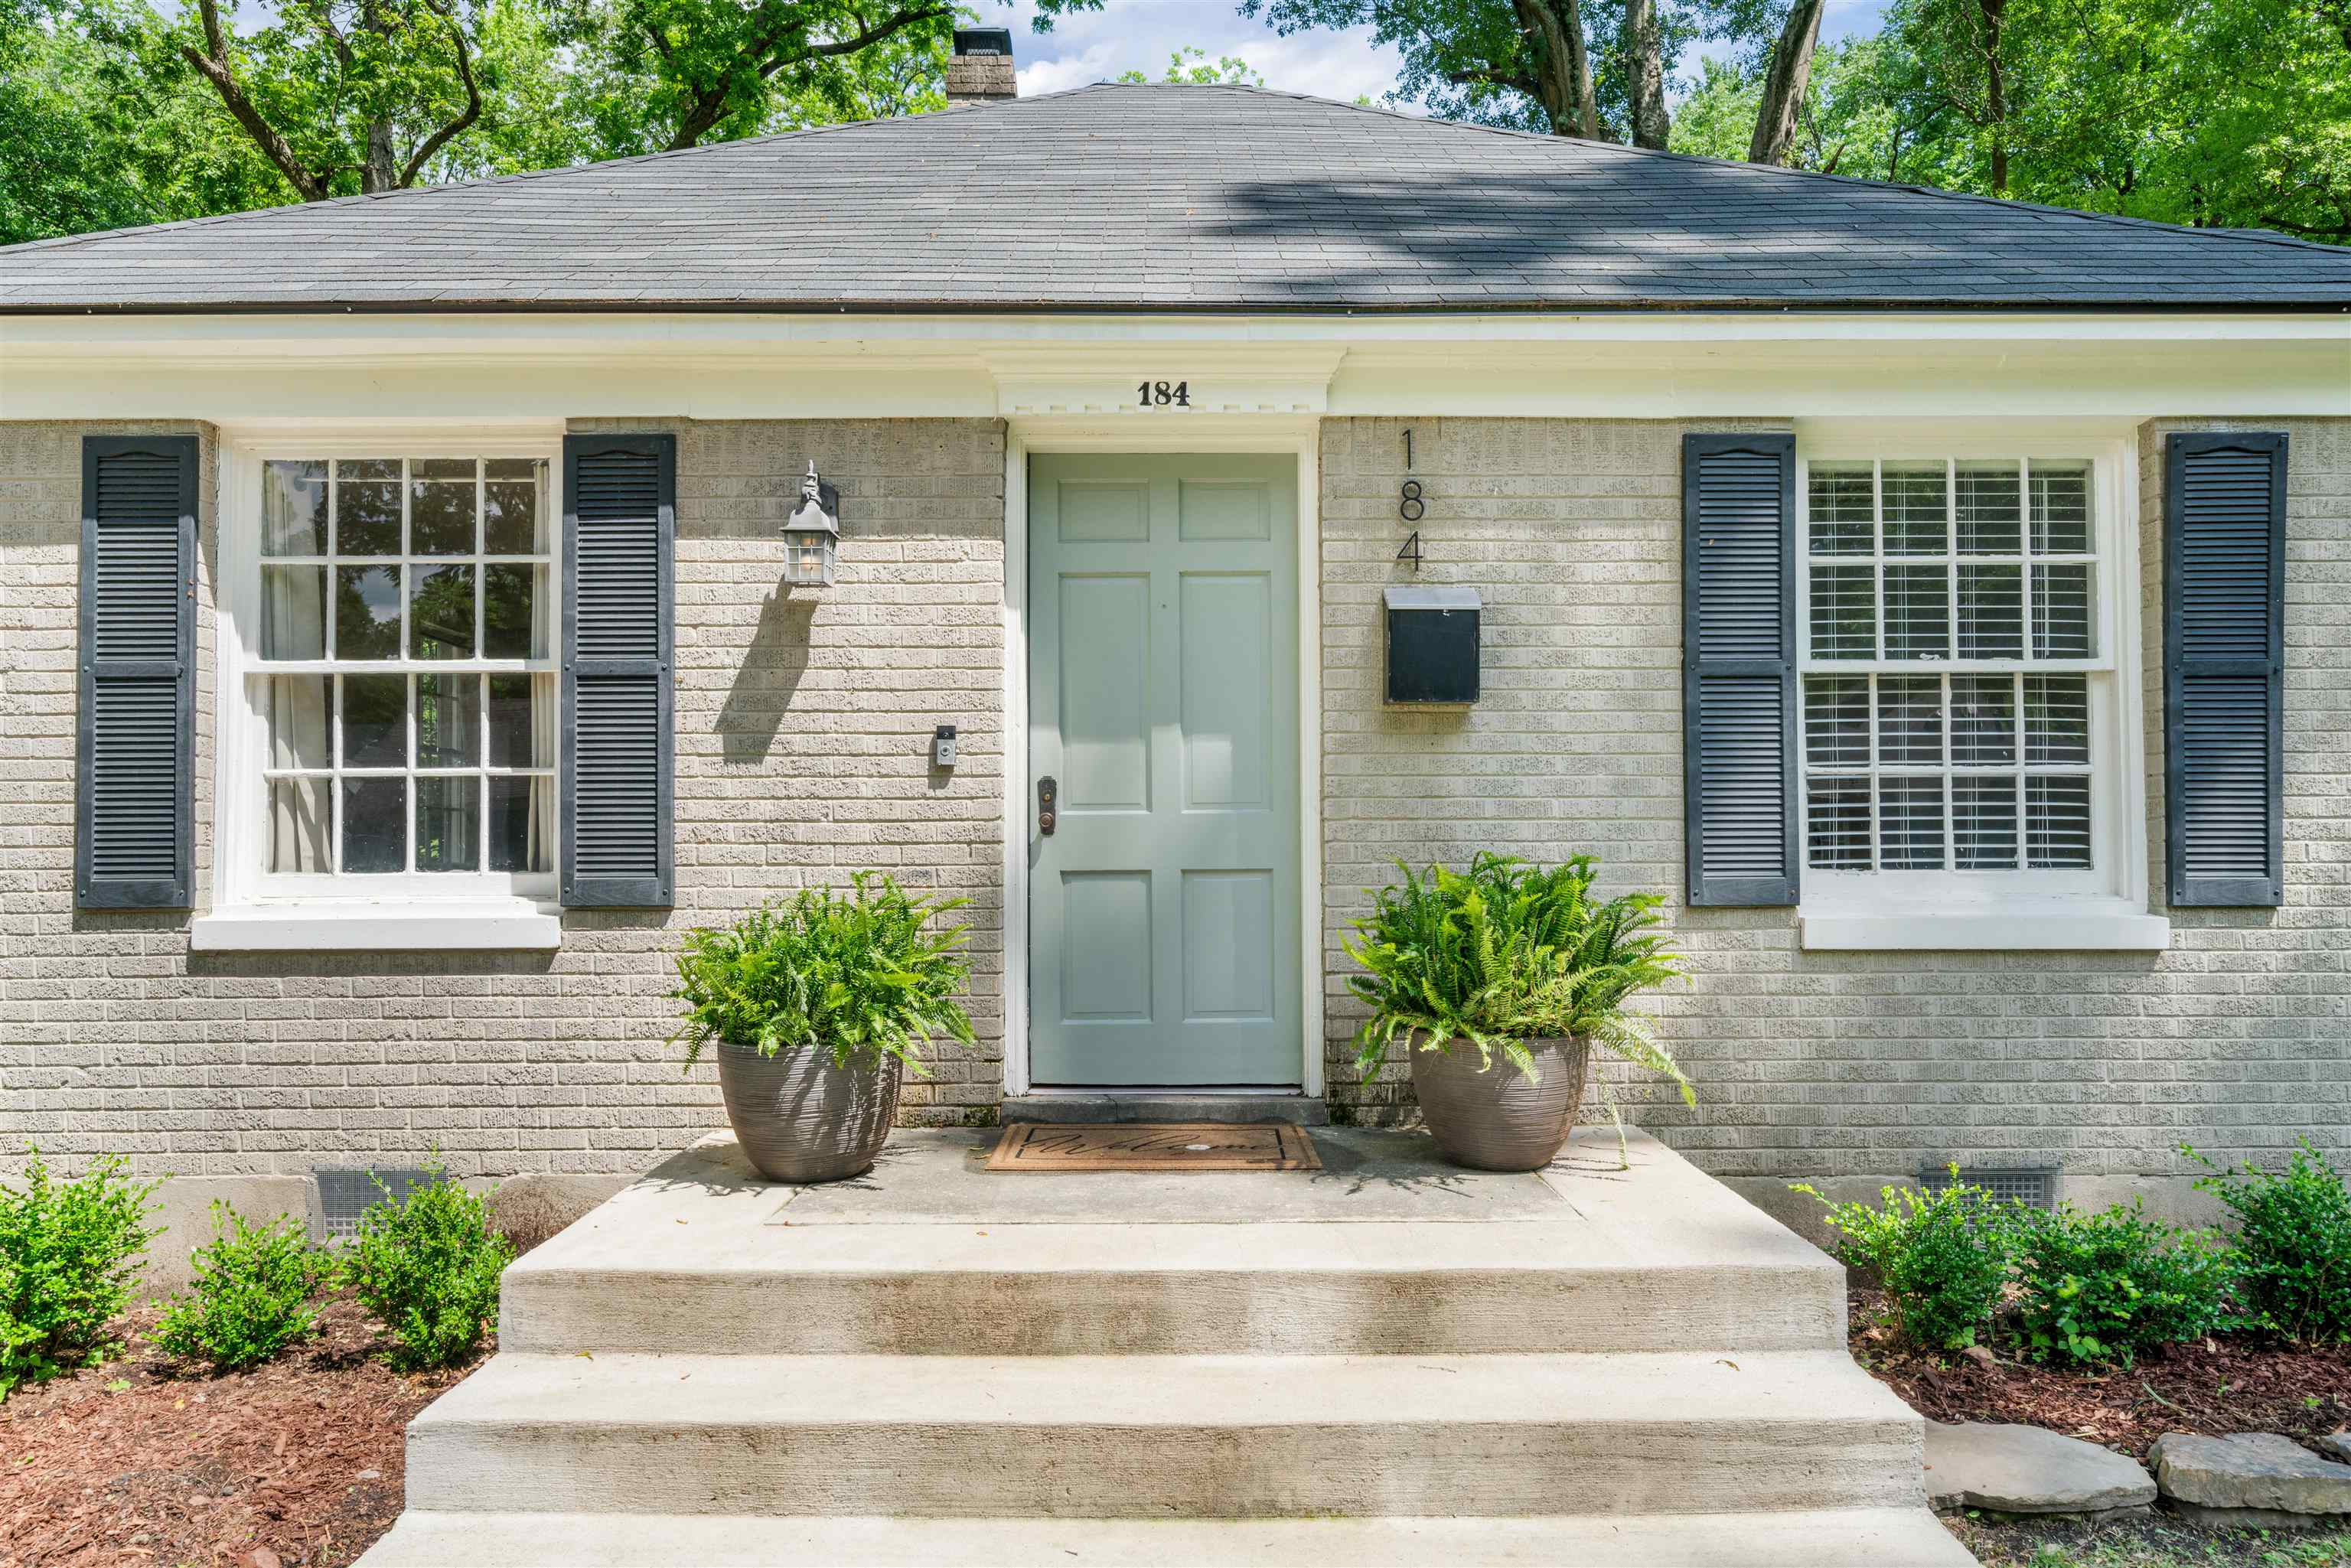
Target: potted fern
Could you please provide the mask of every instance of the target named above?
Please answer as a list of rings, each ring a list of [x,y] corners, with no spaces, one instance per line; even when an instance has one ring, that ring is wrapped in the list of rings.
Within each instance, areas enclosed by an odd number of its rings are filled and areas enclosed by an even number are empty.
[[[1427,1127],[1448,1159],[1474,1168],[1520,1171],[1538,1169],[1554,1158],[1573,1127],[1595,1047],[1674,1081],[1687,1103],[1696,1104],[1692,1084],[1656,1038],[1649,1017],[1627,1005],[1634,996],[1682,976],[1679,956],[1667,949],[1655,894],[1628,894],[1600,903],[1590,894],[1596,862],[1584,855],[1547,870],[1512,857],[1480,852],[1465,875],[1435,864],[1424,878],[1399,862],[1405,883],[1376,892],[1372,913],[1354,923],[1345,949],[1365,973],[1349,977],[1351,989],[1373,1009],[1356,1036],[1361,1071],[1376,1071],[1399,1037],[1406,1040],[1415,1090]],[[1615,1113],[1604,1079],[1602,1097]]]
[[[955,998],[968,978],[965,925],[931,929],[934,918],[967,902],[912,897],[885,874],[857,873],[846,896],[829,888],[803,890],[789,902],[769,901],[726,926],[691,930],[677,962],[685,1020],[672,1040],[684,1040],[689,1071],[705,1047],[716,1051],[728,1118],[750,1163],[772,1179],[806,1184],[855,1176],[872,1168],[889,1133],[905,1071],[926,1076],[922,1053],[939,1033],[973,1044],[971,1019]]]

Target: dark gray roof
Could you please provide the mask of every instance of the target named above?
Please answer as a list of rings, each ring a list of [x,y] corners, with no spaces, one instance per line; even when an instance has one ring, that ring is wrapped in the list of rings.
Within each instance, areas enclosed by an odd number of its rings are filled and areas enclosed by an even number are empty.
[[[1210,309],[1217,310],[1980,308],[2351,308],[2351,251],[2273,235],[2207,231],[1436,121],[1270,91],[1236,88],[1102,85],[1059,94],[500,179],[46,242],[0,250],[0,311],[499,308],[850,310]]]

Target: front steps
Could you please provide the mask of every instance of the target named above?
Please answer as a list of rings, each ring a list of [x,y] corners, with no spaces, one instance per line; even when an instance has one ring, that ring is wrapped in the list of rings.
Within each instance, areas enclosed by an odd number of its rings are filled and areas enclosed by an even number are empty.
[[[1334,1129],[1316,1134],[1335,1173],[1321,1177],[1222,1173],[1121,1186],[1115,1178],[980,1175],[969,1167],[981,1134],[899,1133],[892,1159],[862,1184],[796,1193],[751,1181],[728,1139],[677,1157],[508,1271],[498,1357],[421,1415],[409,1431],[408,1511],[365,1568],[457,1564],[1577,1564],[1955,1568],[1970,1561],[1925,1509],[1919,1419],[1844,1354],[1843,1273],[1827,1259],[1647,1138],[1618,1172],[1612,1135],[1580,1135],[1571,1158],[1540,1178],[1467,1178],[1422,1164],[1406,1135]],[[1231,1221],[1245,1188],[1259,1210],[1292,1194],[1295,1218]],[[1122,1224],[1089,1216],[1093,1193],[1134,1211]]]

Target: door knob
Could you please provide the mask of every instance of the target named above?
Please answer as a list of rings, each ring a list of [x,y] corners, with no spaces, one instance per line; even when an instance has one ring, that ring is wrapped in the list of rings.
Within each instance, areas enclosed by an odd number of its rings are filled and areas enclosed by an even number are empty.
[[[1039,779],[1037,788],[1039,800],[1038,826],[1040,834],[1050,837],[1055,831],[1057,818],[1056,805],[1058,793],[1057,780],[1051,776],[1044,776]]]

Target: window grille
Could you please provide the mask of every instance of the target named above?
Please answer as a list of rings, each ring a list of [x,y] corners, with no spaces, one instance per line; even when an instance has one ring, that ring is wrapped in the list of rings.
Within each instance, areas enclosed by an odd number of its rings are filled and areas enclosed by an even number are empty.
[[[360,1220],[366,1209],[383,1199],[386,1188],[394,1201],[403,1201],[413,1190],[432,1185],[433,1176],[420,1167],[313,1167],[313,1204],[309,1229],[313,1241],[320,1244],[348,1239],[357,1234]]]
[[[1992,1169],[1961,1167],[1957,1175],[1960,1186],[1981,1190],[1994,1202],[2016,1201],[2026,1207],[2044,1210],[2053,1208],[2056,1168]],[[1929,1193],[1942,1192],[1951,1185],[1952,1177],[1949,1166],[1925,1167],[1919,1174],[1919,1185]]]

